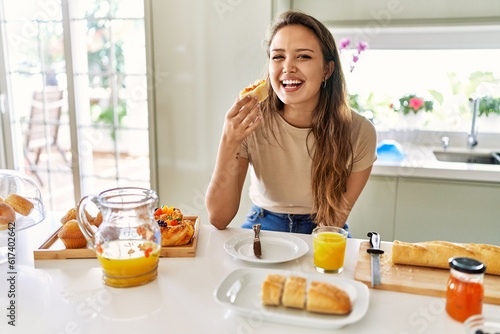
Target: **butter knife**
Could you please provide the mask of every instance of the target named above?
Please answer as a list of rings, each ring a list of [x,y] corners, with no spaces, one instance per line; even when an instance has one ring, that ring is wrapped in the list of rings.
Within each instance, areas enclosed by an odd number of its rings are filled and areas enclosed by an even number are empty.
[[[254,233],[255,233],[253,245],[254,255],[258,258],[260,259],[262,255],[262,252],[260,238],[259,233],[260,235],[261,224],[254,224],[253,227]]]
[[[379,256],[385,252],[380,248],[380,235],[376,232],[370,232],[366,235],[370,238],[370,248],[366,250],[371,256],[371,267],[372,271],[371,282],[372,287],[375,287],[381,284],[380,261]]]

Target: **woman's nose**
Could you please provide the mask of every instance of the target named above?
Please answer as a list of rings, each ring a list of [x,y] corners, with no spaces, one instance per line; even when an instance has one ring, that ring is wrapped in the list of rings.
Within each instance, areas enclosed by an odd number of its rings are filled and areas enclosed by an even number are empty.
[[[287,60],[283,62],[283,70],[282,68],[283,73],[294,73],[296,70],[295,64],[293,60]]]

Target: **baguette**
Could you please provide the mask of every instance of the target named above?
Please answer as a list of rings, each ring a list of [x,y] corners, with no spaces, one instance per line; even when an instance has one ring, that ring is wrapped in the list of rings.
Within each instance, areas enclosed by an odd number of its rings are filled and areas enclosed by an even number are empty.
[[[395,264],[400,264],[429,267],[442,268],[449,268],[449,259],[453,257],[469,257],[483,262],[486,266],[486,274],[500,275],[500,247],[486,244],[464,243],[454,243],[443,241],[432,241],[416,243],[409,243],[395,240],[393,244],[392,253],[392,262]]]
[[[342,289],[332,284],[324,282],[312,281],[307,287],[307,281],[304,277],[292,276],[287,277],[277,274],[268,274],[262,284],[261,290],[262,304],[269,306],[278,306],[282,305],[290,308],[301,309],[305,309],[310,312],[326,314],[344,315],[351,312],[352,306],[349,294]]]
[[[285,282],[283,293],[282,300],[283,305],[287,307],[300,309],[304,309],[305,305],[306,297],[306,286],[307,282],[305,278],[300,277],[296,276],[289,276]]]
[[[276,274],[269,274],[266,278],[262,284],[262,292],[261,296],[263,305],[276,306],[280,306],[281,302],[283,287],[286,277],[282,275]]]
[[[313,281],[310,285],[307,294],[307,298],[306,309],[311,312],[330,314],[337,314],[344,315],[351,312],[351,303],[349,295],[343,290],[333,285],[326,283]]]

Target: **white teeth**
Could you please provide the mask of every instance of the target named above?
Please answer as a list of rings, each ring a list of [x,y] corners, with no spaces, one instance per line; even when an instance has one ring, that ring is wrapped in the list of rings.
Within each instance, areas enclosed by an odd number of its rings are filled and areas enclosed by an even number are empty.
[[[281,82],[285,85],[300,84],[303,82],[300,80],[284,80]]]

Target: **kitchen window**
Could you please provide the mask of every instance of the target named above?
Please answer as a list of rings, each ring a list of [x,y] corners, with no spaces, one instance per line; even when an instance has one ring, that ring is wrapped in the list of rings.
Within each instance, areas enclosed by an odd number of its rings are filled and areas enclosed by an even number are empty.
[[[3,165],[29,174],[40,186],[47,210],[66,211],[84,195],[119,186],[136,186],[150,188],[150,159],[147,75],[145,39],[144,4],[143,0],[80,0],[10,1],[2,0],[1,4],[1,47],[0,84],[4,107],[2,115],[3,145]]]
[[[368,50],[362,53],[352,72],[346,71],[346,77],[350,94],[357,94],[360,110],[371,114],[378,129],[397,128],[403,126],[400,115],[394,109],[398,103],[399,98],[409,94],[415,94],[433,102],[433,110],[422,114],[421,127],[428,130],[445,131],[469,131],[472,114],[468,102],[469,97],[489,95],[500,97],[500,67],[497,62],[500,57],[500,50],[373,50]],[[500,110],[498,116],[492,115],[479,117],[478,124],[481,132],[500,132]]]
[[[408,125],[401,121],[401,116],[395,110],[400,98],[406,95],[414,94],[433,102],[433,111],[423,113],[417,127],[425,130],[446,131],[469,131],[472,115],[468,101],[470,97],[490,96],[500,98],[500,67],[498,61],[500,57],[500,25],[452,26],[442,26],[415,26],[358,28],[354,27],[330,27],[338,43],[348,38],[350,46],[342,51],[343,66],[350,95],[355,97],[355,106],[373,120],[379,130],[396,129],[405,129]],[[495,113],[477,118],[479,131],[496,133],[500,132],[500,110]],[[368,48],[360,53],[358,61],[352,64],[352,55],[357,54],[356,47],[359,42],[367,42]],[[353,71],[349,70],[351,65],[355,65]]]

